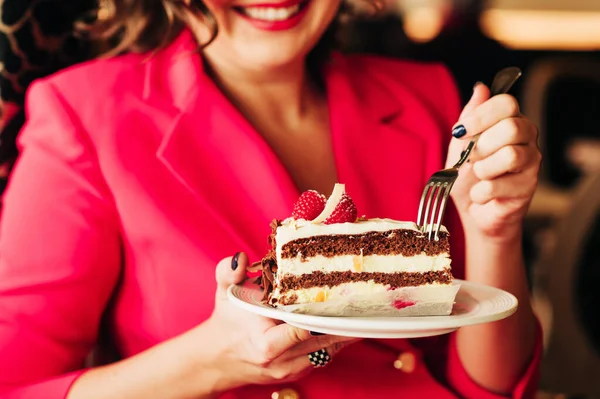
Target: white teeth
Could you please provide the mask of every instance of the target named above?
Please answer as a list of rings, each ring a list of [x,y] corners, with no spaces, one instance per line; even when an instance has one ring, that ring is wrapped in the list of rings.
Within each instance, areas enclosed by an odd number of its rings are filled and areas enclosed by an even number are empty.
[[[242,9],[245,14],[250,17],[254,19],[262,20],[267,21],[282,21],[290,18],[296,14],[300,8],[299,4],[286,8],[262,7],[247,7]]]

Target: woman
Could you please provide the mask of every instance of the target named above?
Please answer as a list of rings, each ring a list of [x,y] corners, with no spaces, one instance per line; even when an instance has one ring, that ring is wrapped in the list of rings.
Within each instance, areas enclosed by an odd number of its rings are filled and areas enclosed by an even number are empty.
[[[521,222],[535,187],[540,156],[535,143],[536,128],[520,114],[515,100],[508,95],[489,98],[489,89],[479,84],[459,118],[459,97],[444,67],[357,56],[327,55],[330,36],[340,12],[340,1],[230,1],[109,1],[113,15],[101,26],[120,56],[88,63],[35,83],[28,93],[28,121],[20,136],[22,151],[7,192],[0,236],[0,328],[1,390],[6,398],[202,398],[333,397],[474,398],[531,397],[540,355],[540,336],[529,304],[520,246]],[[500,322],[461,329],[453,335],[419,340],[361,340],[317,335],[233,308],[225,297],[226,286],[243,281],[247,265],[265,254],[270,219],[288,216],[299,192],[312,188],[327,193],[336,181],[344,182],[362,214],[412,220],[427,176],[441,167],[448,148],[447,162],[453,163],[470,136],[483,132],[473,162],[464,168],[452,194],[457,209],[446,220],[452,233],[456,276],[508,290],[522,303],[515,315]],[[83,370],[86,357],[98,341],[110,342],[122,360]],[[334,361],[314,371],[308,354],[325,348]],[[208,42],[214,30],[218,26],[216,39],[197,52],[198,44]]]

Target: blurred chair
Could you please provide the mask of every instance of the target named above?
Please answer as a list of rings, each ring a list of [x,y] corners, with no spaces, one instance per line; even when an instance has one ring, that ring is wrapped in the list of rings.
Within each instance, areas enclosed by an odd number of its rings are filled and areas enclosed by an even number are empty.
[[[533,229],[539,246],[539,255],[533,266],[533,305],[542,323],[545,336],[545,355],[542,367],[541,389],[584,398],[600,397],[600,312],[594,309],[600,305],[600,289],[595,288],[600,280],[600,170],[596,170],[600,138],[600,61],[576,57],[543,59],[526,71],[522,94],[522,111],[540,127],[539,143],[544,159],[540,175],[540,185],[531,205],[527,223],[537,226]]]
[[[538,265],[544,272],[538,273],[534,286],[534,304],[545,331],[545,353],[542,365],[542,375],[541,388],[546,391],[559,392],[571,395],[600,395],[600,346],[599,342],[600,314],[598,310],[598,285],[600,281],[600,183],[600,173],[584,178],[573,194],[571,206],[555,227],[555,237],[553,245],[540,258]]]

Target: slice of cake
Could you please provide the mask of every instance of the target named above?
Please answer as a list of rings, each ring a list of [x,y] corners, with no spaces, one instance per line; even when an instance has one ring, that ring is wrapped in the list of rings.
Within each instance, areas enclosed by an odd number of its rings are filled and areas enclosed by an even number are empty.
[[[272,306],[291,311],[323,315],[450,315],[458,287],[453,282],[447,229],[442,229],[438,240],[430,240],[411,222],[403,222],[386,219],[375,219],[357,218],[357,210],[351,198],[346,194],[344,185],[337,184],[329,199],[314,191],[307,191],[301,195],[290,218],[273,222],[270,243],[272,248],[262,262],[262,282],[265,292],[264,301]]]

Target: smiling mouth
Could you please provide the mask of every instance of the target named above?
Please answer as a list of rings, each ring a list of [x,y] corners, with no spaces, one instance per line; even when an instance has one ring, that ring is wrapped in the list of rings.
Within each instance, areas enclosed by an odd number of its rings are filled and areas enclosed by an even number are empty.
[[[257,20],[271,22],[285,21],[295,16],[306,7],[308,0],[304,0],[294,5],[287,7],[276,7],[262,6],[258,7],[254,6],[242,7],[234,7],[234,10],[246,17]]]

